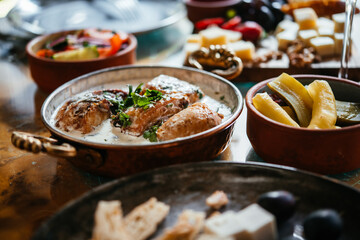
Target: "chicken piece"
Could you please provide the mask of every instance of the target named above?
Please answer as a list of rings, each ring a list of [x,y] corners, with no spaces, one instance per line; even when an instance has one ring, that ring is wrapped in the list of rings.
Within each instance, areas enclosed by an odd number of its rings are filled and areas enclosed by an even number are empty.
[[[127,118],[125,124],[120,121],[113,119],[114,126],[119,126],[124,133],[135,136],[140,136],[153,125],[160,124],[168,119],[175,114],[186,108],[188,106],[202,98],[204,94],[202,92],[198,87],[187,82],[179,80],[179,79],[165,75],[160,75],[147,83],[139,95],[144,96],[148,90],[155,90],[162,93],[161,99],[153,102],[145,108],[135,106],[129,107],[124,113],[128,116],[124,116]],[[120,125],[116,122],[120,122]]]
[[[197,212],[192,210],[184,210],[179,216],[176,224],[172,228],[165,230],[165,232],[159,237],[155,240],[193,240],[202,230],[204,225],[205,213],[201,212]]]
[[[216,209],[220,209],[221,207],[226,205],[229,201],[226,194],[222,191],[217,190],[210,196],[206,199],[206,205],[212,208]]]
[[[58,112],[55,118],[56,121],[55,126],[63,130],[68,132],[73,130],[77,130],[84,134],[91,132],[94,128],[110,117],[112,104],[109,100],[122,98],[127,94],[121,90],[105,90],[103,91],[96,91],[91,93],[87,93],[81,96],[76,100],[71,100],[65,103]]]
[[[161,122],[165,121],[175,114],[181,111],[189,105],[189,99],[185,96],[181,94],[172,94],[164,98],[157,102],[152,106],[146,109],[140,108],[136,108],[132,107],[128,109],[125,113],[130,117],[131,124],[127,127],[123,127],[122,130],[126,133],[130,135],[137,136],[141,136],[145,130],[154,125]]]
[[[159,127],[157,131],[157,136],[158,140],[162,141],[174,139],[176,138],[189,136],[209,129],[218,125],[221,123],[223,116],[213,111],[204,103],[196,103],[188,108],[176,114]]]
[[[183,94],[187,96],[190,102],[190,104],[193,104],[204,96],[204,94],[200,89],[199,87],[191,84],[185,81],[180,80],[174,77],[169,76],[165,75],[159,75],[159,76],[155,78],[149,82],[145,85],[144,89],[156,90],[161,92],[164,94],[168,94],[179,93]]]

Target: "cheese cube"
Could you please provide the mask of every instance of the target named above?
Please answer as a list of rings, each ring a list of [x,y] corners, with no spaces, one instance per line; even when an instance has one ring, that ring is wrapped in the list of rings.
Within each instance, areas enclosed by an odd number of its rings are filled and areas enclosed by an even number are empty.
[[[327,37],[334,38],[334,29],[330,28],[322,27],[320,28],[318,28],[318,32],[319,36],[323,37]]]
[[[187,37],[187,41],[185,42],[190,43],[200,43],[201,39],[201,38],[199,34],[191,34],[191,35]]]
[[[292,31],[283,31],[276,36],[278,44],[278,49],[281,50],[286,50],[291,42],[295,41],[297,37],[297,33]]]
[[[308,46],[310,45],[310,39],[311,39],[318,36],[318,35],[317,31],[316,31],[312,29],[308,30],[302,30],[298,32],[299,37],[302,42],[304,42],[305,45]]]
[[[247,207],[238,213],[237,220],[238,220],[238,224],[242,226],[245,230],[241,235],[237,236],[238,239],[247,240],[273,240],[277,239],[277,235],[275,217],[270,213],[255,203]]]
[[[320,56],[330,56],[334,55],[335,51],[335,43],[333,39],[329,37],[318,37],[310,39],[310,44]]]
[[[341,33],[344,32],[344,28],[346,16],[345,13],[339,13],[337,14],[333,14],[332,17],[333,20],[335,25],[334,27],[334,31],[337,33]]]
[[[228,46],[228,48],[234,52],[237,57],[244,61],[252,60],[254,58],[255,54],[255,47],[253,43],[248,41],[239,41],[237,42],[229,43]]]
[[[341,55],[342,53],[343,44],[344,34],[342,33],[336,33],[334,34],[335,48],[335,54],[337,55]]]
[[[277,34],[284,31],[292,31],[297,32],[299,28],[299,25],[291,20],[286,19],[282,21],[277,25],[275,32]]]
[[[222,29],[221,29],[217,27],[211,27],[199,32],[199,34],[201,38],[201,46],[204,47],[208,48],[209,47],[212,45],[223,45],[227,44],[228,40],[227,41],[227,36]]]
[[[233,42],[241,40],[242,36],[243,35],[239,32],[230,30],[222,29],[221,29],[224,34],[226,35],[227,39],[229,42]]]
[[[295,21],[299,24],[299,28],[300,30],[309,29],[316,29],[317,25],[317,15],[313,8],[300,8],[294,10],[293,13]]]
[[[318,30],[320,28],[325,28],[334,29],[334,25],[335,25],[334,21],[331,20],[331,19],[323,17],[321,17],[317,19],[317,26]]]
[[[184,49],[186,56],[190,55],[191,53],[196,51],[200,49],[201,48],[200,44],[196,43],[186,43],[184,47]]]
[[[216,216],[210,218],[205,221],[204,229],[205,233],[212,234],[221,237],[230,237],[238,234],[245,231],[243,227],[238,223],[237,218],[237,213],[236,213],[232,211],[228,211]]]

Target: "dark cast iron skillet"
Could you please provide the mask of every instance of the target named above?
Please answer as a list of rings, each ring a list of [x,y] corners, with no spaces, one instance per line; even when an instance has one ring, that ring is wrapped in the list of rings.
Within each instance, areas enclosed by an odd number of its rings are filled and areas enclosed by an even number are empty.
[[[52,239],[90,239],[94,222],[93,217],[97,203],[101,200],[120,200],[125,214],[138,205],[153,197],[170,205],[170,213],[152,237],[156,237],[165,229],[173,225],[181,211],[189,209],[211,213],[205,203],[205,199],[216,190],[222,190],[229,196],[229,204],[220,211],[232,210],[237,211],[256,201],[260,194],[275,190],[286,190],[294,194],[297,200],[297,208],[294,216],[284,223],[278,226],[280,239],[290,236],[300,228],[306,215],[315,210],[327,208],[336,210],[340,215],[345,226],[339,240],[352,240],[359,239],[360,233],[359,223],[360,215],[360,192],[353,188],[335,181],[328,178],[287,167],[282,167],[278,165],[250,163],[224,162],[208,162],[184,164],[157,169],[129,177],[118,179],[98,187],[87,193],[80,198],[71,202],[40,227],[33,237],[33,240]]]

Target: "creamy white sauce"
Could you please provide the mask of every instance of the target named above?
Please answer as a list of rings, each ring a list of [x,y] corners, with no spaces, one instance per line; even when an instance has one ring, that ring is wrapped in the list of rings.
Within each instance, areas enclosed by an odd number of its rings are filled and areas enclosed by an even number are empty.
[[[141,136],[137,137],[122,133],[120,128],[113,127],[111,123],[111,119],[107,119],[98,126],[90,133],[86,134],[82,134],[80,131],[74,130],[65,133],[67,134],[78,139],[79,139],[95,143],[120,144],[152,144],[148,140]],[[230,118],[232,114],[231,109],[224,103],[225,101],[220,100],[220,95],[212,93],[204,96],[199,102],[207,104],[210,109],[223,115],[225,117],[221,120],[223,122]],[[54,113],[50,121],[51,125],[55,127],[55,118],[58,111],[63,105],[62,103]],[[76,95],[71,99],[78,99],[87,95],[87,94],[93,90],[85,92]],[[115,88],[125,90],[127,91],[127,87],[121,86],[111,86],[111,88]],[[219,100],[213,99],[218,96]],[[103,89],[111,89],[107,87]],[[208,96],[211,95],[212,97]]]

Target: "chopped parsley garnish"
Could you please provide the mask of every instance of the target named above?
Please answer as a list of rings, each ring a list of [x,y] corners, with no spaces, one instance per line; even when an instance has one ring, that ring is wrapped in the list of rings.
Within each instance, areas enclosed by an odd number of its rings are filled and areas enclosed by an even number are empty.
[[[200,90],[196,90],[197,95],[198,93],[199,99],[201,99],[203,98],[203,94]]]
[[[115,127],[126,127],[132,124],[129,116],[124,112],[131,107],[147,109],[153,104],[163,98],[163,94],[156,90],[152,90],[146,89],[145,93],[141,96],[143,82],[137,86],[133,92],[133,86],[128,84],[129,90],[128,94],[124,100],[121,96],[109,97],[107,92],[104,91],[104,97],[109,101],[110,101],[113,106],[112,108],[111,106],[113,123]]]
[[[225,98],[225,96],[221,96],[220,99],[220,100],[224,100]]]
[[[147,89],[143,96],[137,93],[132,93],[131,96],[133,100],[134,104],[134,107],[140,107],[144,109],[148,109],[149,108],[151,104],[162,99],[162,93],[156,90],[151,90]]]
[[[113,120],[113,125],[116,127],[126,127],[130,125],[131,125],[130,116],[123,112],[119,112],[115,115],[112,115],[111,117]]]
[[[143,136],[144,138],[149,140],[151,142],[157,142],[157,137],[156,133],[159,127],[158,125],[154,125],[144,132]]]

